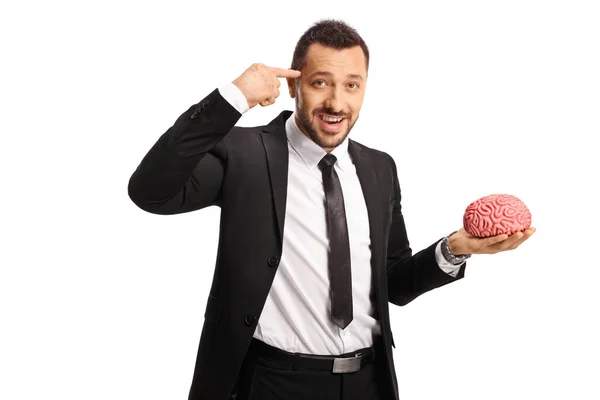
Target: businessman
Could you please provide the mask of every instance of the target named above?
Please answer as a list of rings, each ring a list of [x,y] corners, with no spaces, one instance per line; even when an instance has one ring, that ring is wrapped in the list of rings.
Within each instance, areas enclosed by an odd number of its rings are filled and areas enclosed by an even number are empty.
[[[401,192],[394,161],[389,155],[356,142],[348,137],[358,118],[366,90],[369,64],[369,49],[356,30],[339,20],[321,20],[309,28],[297,42],[290,70],[255,63],[229,84],[217,89],[182,114],[147,153],[129,180],[128,192],[131,199],[140,209],[157,214],[177,214],[214,206],[221,207],[219,242],[213,281],[207,302],[189,400],[352,399],[368,400],[399,399],[392,349],[395,345],[389,318],[389,304],[405,305],[423,293],[463,278],[468,256],[515,249],[533,234],[534,230],[482,239],[470,236],[461,228],[413,255],[401,211]],[[295,98],[295,111],[283,111],[267,125],[255,127],[234,126],[242,115],[256,106],[271,106],[280,95],[281,79],[286,79],[290,97]],[[395,133],[394,120],[389,110],[383,110],[377,131]]]

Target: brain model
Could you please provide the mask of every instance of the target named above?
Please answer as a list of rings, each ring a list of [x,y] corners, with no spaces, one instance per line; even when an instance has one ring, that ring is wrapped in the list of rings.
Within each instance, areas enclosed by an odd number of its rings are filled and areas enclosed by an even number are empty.
[[[521,200],[514,196],[506,194],[492,194],[472,202],[467,208],[463,217],[463,224],[464,228],[470,235],[478,237],[487,237],[502,234],[506,234],[510,235],[516,232],[525,230],[531,226],[531,214],[529,210]]]

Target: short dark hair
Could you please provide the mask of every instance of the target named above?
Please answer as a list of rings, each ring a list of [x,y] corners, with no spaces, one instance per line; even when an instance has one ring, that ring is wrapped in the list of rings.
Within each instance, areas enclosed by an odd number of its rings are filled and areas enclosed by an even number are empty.
[[[307,30],[300,38],[294,50],[291,68],[295,70],[300,70],[306,66],[308,49],[312,43],[316,43],[339,50],[350,48],[356,46],[360,46],[364,53],[367,71],[369,66],[369,51],[365,42],[355,29],[344,22],[339,20],[326,19],[317,22]]]

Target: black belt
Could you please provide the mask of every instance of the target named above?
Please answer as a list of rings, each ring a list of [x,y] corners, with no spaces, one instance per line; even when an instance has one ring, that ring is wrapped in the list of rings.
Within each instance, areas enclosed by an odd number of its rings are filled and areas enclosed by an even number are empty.
[[[303,369],[329,371],[336,373],[346,373],[358,371],[362,366],[373,362],[375,358],[375,345],[370,347],[358,350],[353,352],[338,356],[328,355],[315,355],[299,353],[291,353],[269,345],[253,337],[250,348],[256,355],[268,358],[296,369]]]

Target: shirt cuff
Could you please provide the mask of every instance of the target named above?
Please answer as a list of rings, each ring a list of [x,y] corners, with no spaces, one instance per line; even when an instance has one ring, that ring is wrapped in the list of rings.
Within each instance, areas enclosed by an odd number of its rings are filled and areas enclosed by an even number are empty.
[[[242,114],[249,110],[249,106],[247,101],[244,95],[238,87],[234,83],[230,83],[218,89],[222,97],[227,101],[237,110]]]
[[[452,277],[456,277],[461,267],[464,263],[459,264],[455,265],[447,261],[443,255],[441,249],[441,241],[439,241],[435,249],[435,255],[438,266],[446,273]]]

